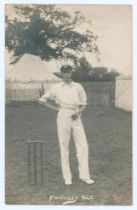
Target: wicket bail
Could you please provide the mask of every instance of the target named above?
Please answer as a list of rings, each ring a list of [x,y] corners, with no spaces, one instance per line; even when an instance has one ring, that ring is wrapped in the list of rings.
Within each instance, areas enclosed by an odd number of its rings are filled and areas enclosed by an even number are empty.
[[[42,185],[44,183],[43,174],[43,145],[41,141],[28,141],[28,177],[29,185]]]

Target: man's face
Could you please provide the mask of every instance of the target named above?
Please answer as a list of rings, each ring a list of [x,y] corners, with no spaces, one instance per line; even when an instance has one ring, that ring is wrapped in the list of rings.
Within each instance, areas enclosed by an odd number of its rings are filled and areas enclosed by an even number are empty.
[[[71,80],[72,76],[72,72],[68,72],[70,73],[62,73],[62,77],[64,81],[67,81]]]

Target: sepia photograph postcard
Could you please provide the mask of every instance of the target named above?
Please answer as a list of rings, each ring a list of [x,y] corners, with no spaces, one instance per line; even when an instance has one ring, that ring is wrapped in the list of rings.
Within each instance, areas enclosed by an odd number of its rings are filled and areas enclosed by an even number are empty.
[[[132,116],[132,12],[132,4],[64,4],[28,3],[24,3],[6,3],[4,10],[5,47],[4,51],[5,57],[4,63],[5,79],[5,191],[5,205],[47,205],[96,206],[133,206],[133,187]]]

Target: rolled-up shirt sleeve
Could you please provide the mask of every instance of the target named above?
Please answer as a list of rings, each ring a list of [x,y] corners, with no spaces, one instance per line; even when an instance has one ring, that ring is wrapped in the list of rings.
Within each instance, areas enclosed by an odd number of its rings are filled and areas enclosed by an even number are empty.
[[[55,89],[53,85],[51,88],[46,91],[44,95],[43,94],[39,100],[45,100],[45,101],[49,99],[52,100],[54,100],[55,96]]]
[[[80,99],[81,105],[87,105],[87,98],[86,93],[83,87],[81,86],[83,85],[79,85],[79,86],[78,90]]]

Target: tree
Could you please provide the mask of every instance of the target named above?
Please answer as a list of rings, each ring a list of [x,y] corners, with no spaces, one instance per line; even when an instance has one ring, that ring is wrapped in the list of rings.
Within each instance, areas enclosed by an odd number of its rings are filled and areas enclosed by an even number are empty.
[[[97,67],[92,67],[88,62],[85,57],[81,59],[81,63],[78,67],[77,65],[77,69],[73,74],[73,80],[79,82],[88,82],[105,81],[115,81],[116,77],[121,75],[120,74],[120,73],[115,70],[116,69],[111,69],[111,71],[108,71],[108,68],[99,66]]]
[[[93,81],[100,81],[104,80],[105,75],[108,74],[108,69],[105,67],[99,67],[101,66],[92,68],[91,72],[89,73],[90,75],[90,80]]]
[[[92,71],[92,67],[91,65],[84,56],[80,58],[75,61],[76,70],[73,74],[73,80],[78,81],[84,81],[82,82],[87,81],[89,80],[89,72]]]
[[[89,76],[90,74],[89,79],[91,81],[113,81],[117,78],[116,77],[120,75],[120,73],[113,69],[110,70],[112,71],[108,71],[108,68],[99,66],[100,67],[96,67],[92,68],[91,72],[89,72]]]
[[[54,5],[30,5],[15,5],[15,11],[19,17],[12,20],[6,17],[6,31],[5,44],[9,51],[13,51],[14,55],[14,62],[16,62],[24,53],[28,53],[40,56],[43,59],[48,60],[54,58],[56,59],[64,57],[63,53],[65,49],[70,49],[76,52],[80,52],[86,49],[87,51],[92,52],[97,52],[98,49],[95,43],[97,36],[94,35],[92,31],[88,30],[83,34],[80,33],[75,30],[76,26],[85,22],[85,18],[81,15],[79,11],[76,11],[73,16],[66,12],[58,8]],[[68,52],[66,55],[69,58],[76,60],[77,56]]]

